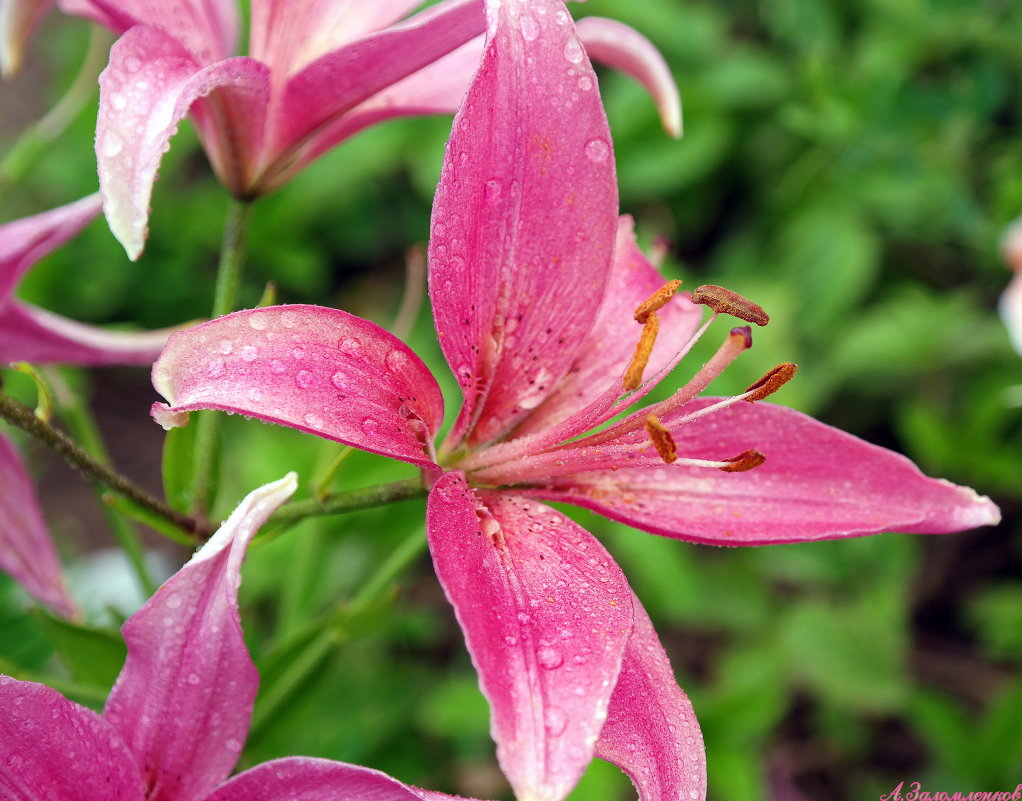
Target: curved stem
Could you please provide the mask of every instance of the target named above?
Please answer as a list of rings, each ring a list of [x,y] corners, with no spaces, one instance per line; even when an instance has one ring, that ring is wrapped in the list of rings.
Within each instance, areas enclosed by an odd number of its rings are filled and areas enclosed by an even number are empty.
[[[315,498],[289,503],[281,507],[270,519],[271,523],[292,524],[308,517],[343,513],[385,505],[393,502],[427,497],[428,492],[419,478],[415,477],[390,483],[333,494],[321,499]]]
[[[203,539],[209,536],[212,532],[192,518],[178,512],[136,485],[115,470],[94,459],[77,443],[61,431],[36,417],[32,410],[0,391],[0,417],[34,437],[59,455],[88,479],[102,484],[119,494],[148,509],[198,539]]]

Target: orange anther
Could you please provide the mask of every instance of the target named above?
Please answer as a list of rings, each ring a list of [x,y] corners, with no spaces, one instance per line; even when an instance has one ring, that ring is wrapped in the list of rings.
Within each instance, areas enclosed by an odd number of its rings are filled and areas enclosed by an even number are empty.
[[[790,363],[783,363],[773,368],[760,379],[748,387],[746,391],[752,393],[742,399],[750,403],[764,399],[778,390],[794,376],[797,370],[797,365]]]
[[[760,466],[764,463],[766,459],[765,455],[758,451],[754,450],[746,450],[739,455],[722,460],[730,464],[719,468],[721,470],[725,472],[742,472],[750,470]]]
[[[657,311],[665,306],[671,299],[680,287],[682,285],[682,281],[675,279],[668,282],[654,293],[637,307],[634,313],[634,319],[638,322],[644,324],[650,314]]]
[[[697,288],[692,294],[691,298],[694,303],[704,304],[710,307],[714,312],[727,314],[760,326],[766,325],[769,321],[769,315],[757,304],[732,291],[716,285],[704,285]]]
[[[642,376],[652,351],[659,328],[659,321],[656,312],[650,312],[646,318],[640,338],[630,363],[623,376],[623,383],[625,391],[631,391],[637,388],[642,382]]]
[[[677,458],[677,448],[676,443],[672,435],[655,414],[648,414],[644,423],[645,429],[652,443],[665,463],[673,463]]]

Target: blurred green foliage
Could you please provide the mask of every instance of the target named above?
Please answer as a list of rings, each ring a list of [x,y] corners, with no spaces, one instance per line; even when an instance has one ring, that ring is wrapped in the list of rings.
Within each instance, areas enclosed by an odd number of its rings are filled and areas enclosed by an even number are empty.
[[[774,320],[713,391],[739,390],[780,360],[799,362],[799,376],[777,399],[917,460],[924,470],[993,494],[1006,515],[999,528],[938,538],[883,537],[758,549],[717,550],[650,537],[577,511],[570,511],[608,544],[649,610],[705,730],[712,799],[747,801],[804,797],[837,801],[879,797],[903,780],[936,791],[1013,790],[1022,764],[1022,524],[1022,409],[1018,401],[1022,369],[993,310],[1007,275],[998,258],[999,232],[1022,208],[1022,5],[1005,0],[643,0],[591,0],[574,12],[616,17],[646,33],[661,48],[682,89],[687,131],[681,143],[665,138],[643,90],[620,74],[600,73],[615,140],[623,211],[634,215],[643,240],[665,234],[672,245],[665,272],[696,283],[723,283],[764,304]],[[509,794],[494,761],[486,711],[457,628],[424,556],[378,598],[357,604],[359,589],[422,528],[422,503],[413,501],[342,517],[310,520],[251,551],[242,588],[243,623],[264,681],[244,764],[298,752],[363,763],[424,786],[488,798]],[[361,134],[255,207],[242,302],[254,305],[268,280],[276,281],[281,300],[335,305],[389,326],[400,301],[405,249],[424,240],[449,119],[398,121]],[[22,297],[84,321],[159,327],[208,315],[225,200],[186,124],[163,161],[145,256],[130,264],[100,220],[34,270],[21,289]],[[112,632],[128,608],[104,618],[107,630],[72,630],[42,614],[25,615],[12,583],[0,576],[0,670],[47,682],[85,703],[100,706],[121,650]],[[226,422],[219,512],[224,513],[249,489],[295,468],[309,494],[338,447],[299,434],[233,418]],[[93,106],[87,105],[67,132],[0,187],[0,220],[39,212],[94,191]],[[8,148],[69,84],[85,49],[86,24],[54,16],[42,30],[25,73],[1,89],[0,147]],[[122,443],[119,456],[159,465],[162,433],[146,419],[153,396],[142,371],[102,370],[86,375],[103,429]],[[51,509],[50,522],[69,563],[113,543],[101,523],[84,538],[70,511]],[[345,488],[404,478],[409,469],[358,453],[343,463],[332,485]],[[632,798],[630,785],[616,770],[596,762],[572,799]],[[409,340],[440,377],[452,408],[457,398],[425,310]],[[155,539],[170,572],[185,554]],[[44,480],[55,470],[42,453],[28,449]],[[715,343],[709,341],[680,371],[690,373]]]

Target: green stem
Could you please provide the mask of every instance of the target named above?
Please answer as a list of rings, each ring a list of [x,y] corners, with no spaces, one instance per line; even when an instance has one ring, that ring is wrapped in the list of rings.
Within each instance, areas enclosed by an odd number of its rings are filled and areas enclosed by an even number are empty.
[[[270,519],[272,523],[283,524],[293,524],[307,517],[338,514],[385,505],[393,502],[426,497],[428,490],[423,487],[420,478],[416,477],[390,483],[332,494],[322,499],[314,498],[290,503],[281,507]]]
[[[252,202],[231,198],[225,223],[211,317],[216,318],[234,311],[236,307],[247,232]],[[220,413],[207,411],[198,413],[194,422],[197,428],[196,433],[192,480],[193,511],[201,515],[208,514],[212,502],[215,467],[218,458]]]
[[[95,95],[97,88],[97,77],[107,62],[113,36],[99,25],[93,25],[90,34],[88,49],[82,65],[70,87],[45,116],[25,131],[10,149],[0,165],[0,183],[15,183],[23,177],[37,158],[63,133]]]
[[[206,539],[212,532],[192,518],[178,512],[136,485],[118,472],[93,458],[77,443],[61,431],[36,417],[32,410],[0,391],[0,417],[34,437],[63,458],[66,462],[84,475],[88,480],[96,482],[148,509],[169,521],[179,528],[194,535],[196,539]]]
[[[80,401],[79,396],[68,389],[59,373],[50,373],[64,421],[85,452],[98,462],[108,466],[111,462],[110,456],[93,417],[86,405]],[[101,509],[117,541],[128,557],[141,587],[146,597],[151,596],[158,586],[153,579],[145,562],[144,549],[138,532],[127,518],[103,501]],[[93,482],[93,489],[102,502],[104,492],[99,484]]]

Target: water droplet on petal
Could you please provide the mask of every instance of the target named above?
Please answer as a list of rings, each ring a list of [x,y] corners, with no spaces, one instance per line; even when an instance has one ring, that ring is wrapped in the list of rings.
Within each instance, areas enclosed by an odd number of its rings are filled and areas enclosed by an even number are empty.
[[[109,158],[116,157],[123,149],[123,142],[119,135],[112,131],[107,131],[103,138],[103,155]]]
[[[301,370],[295,375],[294,382],[299,388],[306,389],[310,388],[314,382],[314,377],[312,373],[306,370]]]
[[[242,749],[242,743],[234,738],[230,738],[225,741],[224,745],[227,750],[233,753],[240,753]]]
[[[346,356],[353,357],[358,357],[361,353],[361,343],[358,339],[351,337],[344,337],[338,341],[338,347]]]
[[[219,341],[218,348],[219,352],[225,355],[230,354],[233,349],[233,344],[231,340],[226,338]]]
[[[283,312],[280,319],[284,327],[291,328],[295,327],[299,321],[299,316],[296,312],[288,310]]]
[[[370,437],[376,437],[379,433],[379,423],[375,418],[367,417],[362,420],[361,425],[364,434]]]
[[[549,647],[544,647],[539,650],[537,654],[537,659],[541,667],[548,670],[553,670],[558,668],[563,664],[564,660],[563,655],[558,651]]]
[[[264,330],[267,328],[268,322],[265,314],[256,313],[248,316],[248,322],[251,328],[255,330]]]
[[[567,717],[563,711],[557,707],[551,706],[546,709],[544,713],[544,725],[549,735],[555,737],[561,735],[565,730],[567,726]]]
[[[224,375],[226,371],[225,363],[221,360],[212,360],[207,366],[207,372],[210,378],[218,378]]]
[[[527,41],[533,41],[538,37],[539,29],[536,21],[532,16],[524,15],[519,19],[519,24],[522,36]]]
[[[187,678],[188,684],[195,685],[199,684],[200,680],[199,676],[195,673],[190,673]]]
[[[285,372],[286,366],[284,362],[279,359],[273,359],[270,363],[270,368],[271,372],[279,374]]]
[[[303,418],[304,421],[307,426],[314,429],[322,429],[324,426],[324,420],[320,415],[313,413],[306,413]]]
[[[564,55],[567,60],[572,63],[581,63],[584,57],[584,51],[581,44],[578,39],[573,36],[569,40],[565,46],[564,51]]]
[[[257,358],[258,352],[256,347],[247,344],[240,349],[240,354],[242,359],[247,362],[252,362]]]
[[[404,352],[398,349],[393,349],[385,356],[385,362],[387,369],[396,374],[400,375],[408,371],[411,365],[409,358]]]
[[[610,153],[610,145],[603,139],[597,138],[589,141],[585,146],[584,151],[587,157],[592,161],[596,163],[601,163],[607,160]]]

